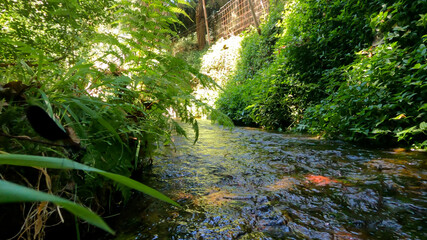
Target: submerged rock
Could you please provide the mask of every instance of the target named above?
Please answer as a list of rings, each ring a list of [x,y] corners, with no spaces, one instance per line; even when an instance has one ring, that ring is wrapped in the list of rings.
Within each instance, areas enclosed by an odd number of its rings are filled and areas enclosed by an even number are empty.
[[[360,148],[340,142],[319,140],[308,137],[273,133],[251,128],[236,128],[232,131],[224,130],[205,121],[200,121],[200,141],[193,145],[192,140],[174,136],[175,149],[164,146],[163,152],[155,157],[152,174],[147,174],[146,184],[159,190],[180,203],[184,208],[178,209],[167,204],[142,197],[139,204],[145,207],[127,206],[138,211],[130,211],[121,218],[135,221],[131,226],[137,226],[132,239],[223,239],[327,239],[335,240],[378,239],[427,239],[425,223],[427,219],[427,210],[425,205],[427,201],[426,156],[411,153],[399,154]],[[124,224],[117,231],[129,233],[126,228],[131,224]],[[132,203],[138,202],[135,198]]]

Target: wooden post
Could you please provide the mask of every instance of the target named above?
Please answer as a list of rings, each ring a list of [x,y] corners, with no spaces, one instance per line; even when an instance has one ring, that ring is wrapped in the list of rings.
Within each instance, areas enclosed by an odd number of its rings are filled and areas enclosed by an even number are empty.
[[[248,0],[250,7],[253,19],[259,35],[261,35],[261,31],[259,27],[259,23],[255,13],[254,8],[252,1],[253,0]]]
[[[206,33],[205,28],[205,23],[203,20],[204,13],[203,12],[203,6],[202,1],[199,0],[196,11],[196,29],[198,42],[198,46],[199,50],[201,50],[205,47],[206,43],[206,39],[205,37]]]
[[[209,30],[208,21],[208,17],[206,11],[205,0],[202,0],[203,7],[205,19],[206,30],[207,34],[208,45],[210,45],[210,37]]]

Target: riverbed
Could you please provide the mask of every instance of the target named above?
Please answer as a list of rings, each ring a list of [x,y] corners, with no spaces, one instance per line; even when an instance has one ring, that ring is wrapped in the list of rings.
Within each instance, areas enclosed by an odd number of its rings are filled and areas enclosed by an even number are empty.
[[[181,209],[146,196],[135,197],[129,202],[119,218],[115,227],[118,233],[115,239],[299,239],[427,239],[427,156],[425,152],[410,151],[403,149],[369,149],[338,141],[319,139],[315,136],[282,134],[254,128],[236,127],[231,131],[200,119],[200,137],[195,145],[193,138],[173,137],[174,144],[162,147],[154,158],[152,170],[146,172],[143,179],[144,183],[166,194],[181,205]]]

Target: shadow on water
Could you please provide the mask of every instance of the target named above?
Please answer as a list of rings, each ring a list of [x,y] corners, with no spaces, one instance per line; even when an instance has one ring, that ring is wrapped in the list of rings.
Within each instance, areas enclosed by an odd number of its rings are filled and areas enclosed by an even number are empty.
[[[176,151],[171,147],[165,147],[155,159],[152,171],[145,176],[145,182],[169,196],[184,207],[179,209],[162,202],[143,196],[131,200],[115,227],[119,233],[116,239],[427,239],[427,196],[426,153],[396,150],[377,150],[361,149],[352,145],[336,141],[321,140],[305,135],[290,135],[267,132],[258,129],[237,127],[233,131],[225,130],[206,121],[200,121],[200,140],[194,146],[191,140],[175,136]]]

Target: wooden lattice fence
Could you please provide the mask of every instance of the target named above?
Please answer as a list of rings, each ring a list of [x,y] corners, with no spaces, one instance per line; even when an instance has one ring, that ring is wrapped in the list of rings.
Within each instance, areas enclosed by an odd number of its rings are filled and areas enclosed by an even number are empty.
[[[214,39],[218,39],[222,37],[227,38],[232,35],[236,35],[240,33],[250,26],[255,24],[252,13],[250,7],[249,1],[252,1],[254,7],[254,11],[257,19],[259,20],[261,16],[267,14],[269,10],[269,0],[232,0],[223,5],[218,12],[214,14],[209,17],[209,26]]]
[[[236,35],[240,33],[250,26],[254,26],[255,24],[252,13],[250,7],[249,0],[234,0],[230,0],[215,13],[208,17],[208,22],[210,34],[211,39],[216,40],[220,38],[227,38],[232,35]],[[250,0],[253,3],[255,15],[258,20],[269,12],[269,0]],[[196,27],[197,26],[193,25],[179,35],[183,37],[196,32]]]

